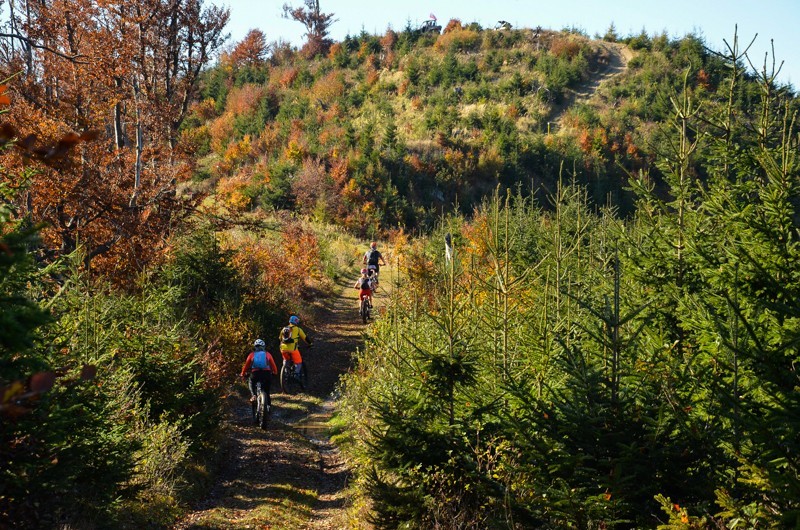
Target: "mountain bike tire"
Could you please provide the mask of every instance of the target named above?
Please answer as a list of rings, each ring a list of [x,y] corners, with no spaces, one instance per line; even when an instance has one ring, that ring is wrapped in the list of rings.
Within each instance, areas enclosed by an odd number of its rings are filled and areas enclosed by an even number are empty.
[[[295,369],[294,364],[285,363],[281,368],[280,377],[280,383],[282,392],[286,394],[292,394],[304,391],[307,385],[308,378],[307,373],[306,362],[303,362],[301,366],[301,371],[299,375],[295,373]]]

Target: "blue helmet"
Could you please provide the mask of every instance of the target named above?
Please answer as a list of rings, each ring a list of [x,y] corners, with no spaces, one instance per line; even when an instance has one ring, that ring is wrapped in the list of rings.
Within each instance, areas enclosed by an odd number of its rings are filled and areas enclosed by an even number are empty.
[[[295,315],[291,315],[289,319],[289,323],[295,325],[299,325],[300,321],[299,317]]]

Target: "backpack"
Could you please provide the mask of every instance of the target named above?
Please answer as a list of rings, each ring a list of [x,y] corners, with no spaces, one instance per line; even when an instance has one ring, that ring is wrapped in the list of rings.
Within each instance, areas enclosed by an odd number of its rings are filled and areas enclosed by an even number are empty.
[[[370,249],[368,252],[367,257],[367,261],[368,265],[378,265],[378,261],[380,256],[380,252],[376,249]]]
[[[362,278],[360,284],[360,288],[363,290],[371,289],[372,287],[370,279],[366,278]]]
[[[281,334],[281,342],[285,344],[293,343],[294,341],[292,334],[291,326],[287,326],[282,329]]]
[[[259,370],[267,369],[267,362],[266,351],[255,351],[253,358],[252,369],[254,370],[258,369]]]

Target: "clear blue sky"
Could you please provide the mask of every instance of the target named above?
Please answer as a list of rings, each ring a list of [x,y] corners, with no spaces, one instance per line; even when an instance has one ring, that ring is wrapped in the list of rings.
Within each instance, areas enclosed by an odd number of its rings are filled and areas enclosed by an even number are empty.
[[[320,0],[321,11],[335,14],[337,21],[331,26],[331,36],[338,41],[348,34],[357,34],[364,30],[370,33],[383,34],[387,28],[402,30],[408,21],[415,25],[424,21],[433,13],[444,26],[450,18],[459,18],[463,23],[478,22],[484,27],[494,27],[498,20],[506,20],[516,27],[541,27],[554,30],[570,27],[579,28],[590,36],[603,35],[613,22],[618,35],[638,34],[643,28],[650,35],[664,31],[674,39],[692,32],[702,36],[709,47],[716,50],[724,50],[724,39],[731,43],[737,23],[740,43],[747,44],[757,34],[757,39],[749,54],[753,63],[760,69],[763,64],[765,52],[770,51],[770,40],[774,41],[776,59],[785,61],[779,80],[800,87],[800,0],[506,0],[402,0],[391,2],[384,0]],[[250,29],[257,28],[265,33],[268,41],[282,39],[296,45],[302,44],[304,30],[301,24],[281,18],[283,0],[208,0],[206,2],[230,6],[231,20],[228,27],[232,42],[240,40]],[[302,0],[290,0],[292,6],[302,6]]]

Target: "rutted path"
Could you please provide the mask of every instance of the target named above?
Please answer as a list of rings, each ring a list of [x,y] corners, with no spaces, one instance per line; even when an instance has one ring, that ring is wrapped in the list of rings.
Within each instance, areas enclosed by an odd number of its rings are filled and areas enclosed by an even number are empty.
[[[625,71],[629,60],[633,57],[633,51],[627,46],[620,43],[600,41],[594,41],[601,58],[597,71],[591,72],[591,77],[572,89],[567,89],[562,102],[553,108],[547,121],[559,123],[567,110],[577,103],[586,101],[592,97],[603,82]]]
[[[357,316],[357,291],[351,287],[353,279],[340,280],[337,294],[326,301],[312,322],[304,322],[304,328],[314,340],[313,348],[300,348],[308,364],[310,384],[305,394],[290,396],[280,393],[277,377],[272,380],[273,415],[268,429],[264,431],[253,425],[245,388],[240,384],[228,398],[228,416],[225,422],[216,482],[205,499],[175,526],[173,530],[251,528],[277,530],[284,529],[326,530],[349,528],[346,518],[346,488],[349,472],[338,451],[325,433],[324,424],[336,408],[333,395],[340,375],[350,368],[352,352],[359,346],[364,328]],[[275,351],[278,330],[272,345],[267,338],[268,348],[275,356],[280,367],[280,356]]]

